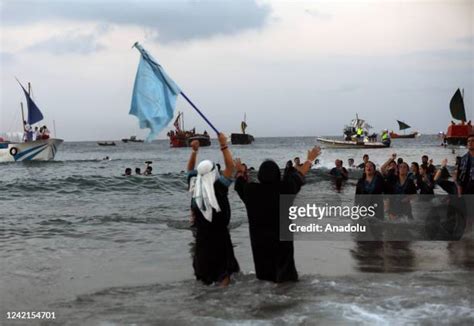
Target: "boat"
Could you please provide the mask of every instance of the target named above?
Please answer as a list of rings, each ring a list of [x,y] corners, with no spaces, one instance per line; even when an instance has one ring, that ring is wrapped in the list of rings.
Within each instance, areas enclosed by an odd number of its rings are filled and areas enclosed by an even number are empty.
[[[120,140],[125,143],[131,142],[142,143],[145,141],[141,139],[137,139],[137,137],[135,136],[130,136],[130,138],[125,138]]]
[[[41,139],[33,140],[33,125],[43,120],[43,115],[31,97],[31,86],[28,82],[28,91],[24,88],[22,84],[17,80],[21,87],[26,98],[28,110],[26,120],[23,108],[23,103],[21,103],[21,110],[23,125],[22,127],[24,136],[24,140],[3,138],[0,139],[0,162],[33,161],[49,161],[54,159],[59,147],[63,143],[63,139],[49,138],[49,133],[47,132],[42,135]]]
[[[191,130],[185,130],[184,125],[184,114],[180,111],[174,123],[175,130],[172,130],[167,133],[170,141],[170,147],[175,148],[185,147],[189,147],[193,140],[198,140],[201,146],[210,146],[211,142],[210,137],[205,130],[203,134],[199,134],[195,132],[195,127]]]
[[[385,148],[390,147],[390,138],[386,141],[382,142],[377,142],[377,134],[374,133],[370,134],[369,131],[372,127],[362,119],[359,118],[357,113],[356,118],[352,120],[350,124],[345,126],[343,130],[344,140],[339,140],[324,138],[317,138],[318,141],[322,143],[329,148],[374,148],[372,149],[381,148]],[[362,130],[362,135],[357,135],[357,130]]]
[[[317,138],[318,141],[322,143],[327,147],[331,148],[372,148],[376,149],[377,148],[386,148],[391,146],[387,145],[381,142],[364,141],[360,142],[351,140],[350,141],[342,140],[338,140],[323,138]]]
[[[232,133],[231,136],[231,143],[234,144],[238,144],[245,145],[250,144],[254,141],[254,137],[251,135],[246,133],[245,131],[247,127],[246,120],[246,116],[244,113],[244,119],[241,123],[241,129],[242,133]]]
[[[98,142],[96,143],[100,146],[116,146],[116,143],[112,141],[110,142]]]
[[[416,131],[408,134],[405,133],[405,130],[411,128],[411,126],[410,126],[404,122],[397,120],[397,121],[399,125],[399,130],[402,131],[403,129],[404,133],[405,134],[399,134],[392,131],[389,134],[392,139],[411,139],[416,137],[420,134]]]
[[[459,87],[451,99],[450,104],[450,111],[453,119],[462,121],[459,123],[452,121],[448,128],[444,139],[447,144],[459,146],[460,145],[466,146],[468,137],[474,133],[474,129],[470,121],[466,123],[466,114],[463,97],[464,90],[461,94]]]

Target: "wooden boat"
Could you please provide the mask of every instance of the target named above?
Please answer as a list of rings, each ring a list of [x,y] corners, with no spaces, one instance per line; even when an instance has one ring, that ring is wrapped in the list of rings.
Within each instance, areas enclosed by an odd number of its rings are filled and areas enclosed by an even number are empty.
[[[363,141],[361,142],[349,140],[338,140],[322,138],[317,138],[318,141],[322,143],[327,147],[332,148],[359,148],[370,149],[385,148],[390,147],[390,144],[385,144],[381,142],[375,142]]]
[[[132,136],[129,138],[125,138],[121,140],[122,142],[126,143],[130,142],[143,143],[144,141],[145,140],[137,139],[136,136]]]
[[[391,139],[411,139],[417,137],[419,133],[416,131],[408,134],[404,133],[405,134],[399,134],[392,131],[389,134]],[[404,122],[397,120],[397,121],[399,125],[399,130],[401,131],[403,130],[404,132],[407,128],[408,129],[412,127],[410,126]]]
[[[100,146],[116,146],[115,142],[111,141],[113,142],[98,142],[96,143]]]
[[[194,140],[198,140],[201,146],[210,146],[211,144],[210,137],[205,130],[203,134],[197,134],[194,128],[191,130],[185,130],[184,125],[184,117],[182,112],[180,112],[177,117],[174,123],[175,129],[168,132],[167,136],[169,137],[170,143],[170,147],[176,148],[183,147],[189,147],[191,142]]]
[[[450,102],[450,111],[453,119],[462,121],[460,123],[456,123],[452,120],[451,123],[448,127],[445,137],[446,143],[450,145],[463,145],[463,146],[467,145],[467,138],[474,133],[474,129],[470,121],[466,123],[466,113],[463,99],[463,95],[459,89],[457,89]]]
[[[236,144],[245,145],[250,144],[254,141],[254,137],[250,134],[246,134],[245,131],[247,127],[246,121],[246,117],[244,114],[244,119],[241,123],[241,127],[242,133],[232,133],[231,136],[231,142],[232,144]]]

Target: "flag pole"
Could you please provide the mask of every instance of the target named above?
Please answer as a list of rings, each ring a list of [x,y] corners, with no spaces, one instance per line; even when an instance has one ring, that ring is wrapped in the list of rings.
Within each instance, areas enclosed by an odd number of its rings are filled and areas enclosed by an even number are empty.
[[[216,133],[217,134],[219,134],[219,132],[214,126],[207,118],[194,104],[182,91],[180,93],[186,100],[197,112],[207,123]]]

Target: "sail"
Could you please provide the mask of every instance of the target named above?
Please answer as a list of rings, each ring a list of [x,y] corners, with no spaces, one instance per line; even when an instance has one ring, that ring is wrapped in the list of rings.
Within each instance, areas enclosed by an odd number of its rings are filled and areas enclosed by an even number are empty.
[[[180,112],[174,122],[175,129],[178,131],[180,131],[181,130],[180,125],[180,120],[181,114]]]
[[[401,121],[397,120],[397,121],[399,125],[399,130],[403,130],[411,128],[412,127],[407,124]]]
[[[43,120],[43,116],[41,112],[37,106],[31,98],[30,95],[19,81],[18,81],[24,92],[25,96],[27,100],[28,115],[27,122],[29,125],[33,125],[33,124]]]
[[[452,117],[457,120],[466,121],[466,116],[464,104],[460,89],[458,88],[454,95],[453,96],[450,102],[450,109]]]
[[[241,129],[243,134],[245,134],[245,131],[247,127],[247,125],[245,121],[242,121],[241,124]]]

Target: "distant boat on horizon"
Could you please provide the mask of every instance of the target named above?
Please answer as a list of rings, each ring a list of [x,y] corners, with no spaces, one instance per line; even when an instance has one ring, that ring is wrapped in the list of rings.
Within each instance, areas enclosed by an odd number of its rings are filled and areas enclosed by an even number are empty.
[[[242,133],[232,133],[231,136],[231,142],[232,144],[236,144],[245,145],[250,144],[255,140],[253,136],[245,132],[247,127],[246,118],[246,114],[244,114],[244,119],[241,123],[241,129]]]
[[[473,134],[474,130],[472,126],[471,121],[466,122],[466,112],[464,104],[463,96],[464,90],[461,94],[459,87],[451,99],[449,106],[450,106],[450,112],[453,119],[462,121],[460,123],[456,123],[452,120],[451,123],[448,127],[445,137],[446,143],[450,145],[461,145],[466,146],[469,135]]]
[[[398,120],[396,120],[399,126],[399,130],[402,131],[404,131],[404,134],[399,134],[392,131],[389,134],[392,139],[409,139],[417,137],[420,134],[416,131],[413,132],[406,135],[405,130],[411,128],[411,126],[402,121]]]

